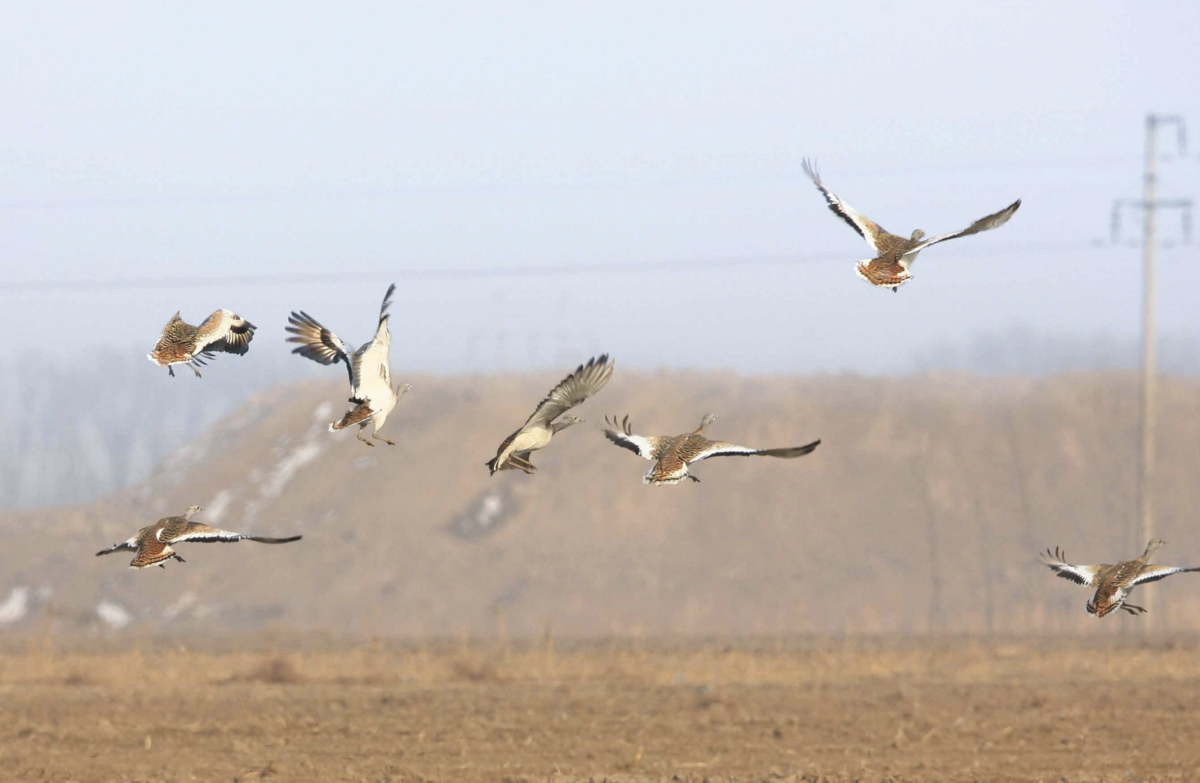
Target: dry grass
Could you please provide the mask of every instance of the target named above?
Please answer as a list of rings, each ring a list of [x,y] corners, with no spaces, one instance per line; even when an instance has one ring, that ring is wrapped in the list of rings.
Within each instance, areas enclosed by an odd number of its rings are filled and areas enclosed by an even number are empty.
[[[673,641],[634,644],[627,641],[604,641],[518,645],[438,643],[417,645],[368,643],[343,650],[196,650],[147,642],[128,648],[95,652],[53,649],[39,643],[24,651],[8,651],[0,677],[0,686],[40,683],[82,686],[118,684],[136,670],[141,685],[256,683],[271,685],[319,684],[370,685],[481,683],[547,683],[614,681],[648,685],[666,685],[687,682],[713,684],[787,685],[879,680],[935,680],[956,684],[974,684],[1001,679],[1084,679],[1097,682],[1137,682],[1145,679],[1200,680],[1200,641],[1148,642],[1134,636],[1103,643],[1089,642],[1057,643],[1041,639],[989,643],[979,639],[924,640],[879,639],[844,642],[801,639],[713,643]]]
[[[1051,644],[1021,639],[991,646],[968,640],[923,641],[876,640],[848,645],[811,639],[721,642],[585,643],[395,645],[377,642],[342,650],[273,643],[266,649],[240,649],[229,640],[200,651],[152,640],[105,652],[53,649],[45,642],[5,655],[0,681],[0,768],[5,779],[136,780],[261,780],[613,781],[910,780],[1070,780],[1163,779],[1200,765],[1200,715],[1190,708],[1190,695],[1200,683],[1200,645],[1140,645],[1133,638],[1111,644]],[[1092,717],[1119,715],[1120,731]]]

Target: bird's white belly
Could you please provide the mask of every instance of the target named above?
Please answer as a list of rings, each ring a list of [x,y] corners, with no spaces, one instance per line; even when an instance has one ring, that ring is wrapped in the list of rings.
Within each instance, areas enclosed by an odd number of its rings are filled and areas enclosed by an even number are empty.
[[[917,251],[900,257],[899,262],[900,266],[907,272],[911,266],[915,261],[920,251]]]

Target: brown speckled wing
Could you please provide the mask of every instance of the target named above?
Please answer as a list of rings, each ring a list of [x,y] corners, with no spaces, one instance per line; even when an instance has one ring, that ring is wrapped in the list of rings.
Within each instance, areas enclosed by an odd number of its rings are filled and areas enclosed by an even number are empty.
[[[143,569],[157,565],[171,558],[174,553],[170,547],[158,540],[152,533],[146,537],[143,541],[130,565],[130,569]]]
[[[806,159],[802,163],[803,169],[817,187],[824,197],[831,211],[845,222],[861,236],[876,253],[881,255],[885,252],[884,245],[885,240],[892,236],[878,225],[857,211],[824,186],[814,165]]]
[[[167,366],[173,363],[185,362],[191,359],[195,342],[196,328],[184,322],[178,311],[164,328],[159,340],[150,354],[154,361],[161,366]]]
[[[331,425],[333,430],[341,430],[366,421],[375,413],[370,406],[369,401],[360,404],[350,411],[346,413],[340,421]]]
[[[220,309],[211,314],[198,328],[195,339],[196,351],[221,352],[243,355],[247,352],[256,327],[252,324],[231,311]]]
[[[995,213],[989,215],[976,221],[967,228],[961,231],[935,236],[921,241],[909,252],[918,251],[938,243],[951,239],[972,235],[983,231],[992,230],[1005,224],[1019,208],[1023,202],[1019,199],[1007,207]]]
[[[526,423],[537,422],[544,425],[548,425],[561,414],[578,405],[601,389],[609,380],[613,371],[614,363],[609,361],[608,353],[592,358],[558,383],[539,404]]]

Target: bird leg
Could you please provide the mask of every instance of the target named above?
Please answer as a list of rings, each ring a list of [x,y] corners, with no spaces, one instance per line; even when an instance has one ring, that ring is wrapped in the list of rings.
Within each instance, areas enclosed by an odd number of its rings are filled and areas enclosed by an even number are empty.
[[[197,378],[203,378],[197,367],[193,364],[188,363],[188,366],[192,369],[195,374]]]
[[[177,554],[173,554],[172,557],[176,560],[181,563],[185,563],[186,561],[181,557]]]
[[[690,480],[696,483],[700,483],[700,479],[689,473],[687,476]]]
[[[1132,615],[1136,616],[1141,613],[1145,613],[1147,610],[1143,607],[1124,603],[1121,608]]]
[[[369,446],[374,447],[374,444],[367,440],[363,436],[363,428],[360,427],[356,435],[357,439]]]
[[[169,366],[168,365],[168,370],[170,378],[175,376],[174,370],[173,372],[173,367]]]
[[[377,433],[373,431],[372,435],[372,439],[381,440],[391,446],[397,445],[392,441],[381,437],[377,435]]]
[[[527,458],[523,457],[514,452],[509,458],[504,468],[513,468],[518,469],[528,474],[532,475],[537,469]]]

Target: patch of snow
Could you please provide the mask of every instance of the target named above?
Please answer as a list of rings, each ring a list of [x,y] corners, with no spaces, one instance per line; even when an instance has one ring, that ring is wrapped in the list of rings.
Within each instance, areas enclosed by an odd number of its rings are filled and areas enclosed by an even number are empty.
[[[96,612],[100,619],[109,625],[110,628],[119,629],[124,627],[131,623],[133,619],[132,615],[125,609],[114,602],[105,599],[101,601],[96,608]]]
[[[233,497],[232,493],[227,490],[221,490],[206,506],[206,513],[209,520],[215,523],[219,523]]]
[[[260,504],[256,501],[248,501],[245,505],[243,513],[243,519],[240,525],[244,528],[244,532],[249,532],[257,521]]]
[[[185,591],[177,600],[173,602],[163,610],[163,616],[168,621],[173,620],[196,603],[197,599],[196,594],[192,591]]]
[[[490,527],[503,509],[503,502],[501,498],[498,494],[493,494],[484,498],[476,515],[476,522],[480,528]]]
[[[277,463],[268,480],[264,482],[260,489],[261,497],[268,498],[278,497],[282,492],[284,488],[301,468],[317,459],[324,449],[316,443],[311,442],[298,446]]]
[[[24,618],[28,613],[28,602],[29,588],[22,586],[12,588],[8,597],[0,607],[0,626],[14,623]]]

